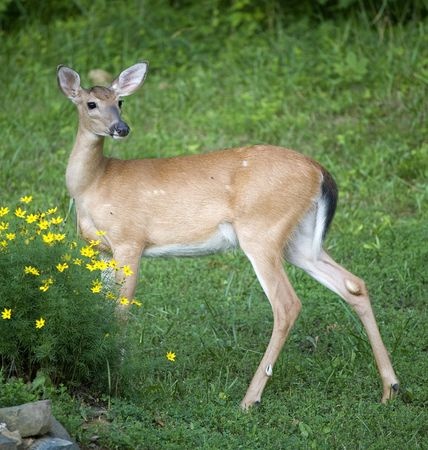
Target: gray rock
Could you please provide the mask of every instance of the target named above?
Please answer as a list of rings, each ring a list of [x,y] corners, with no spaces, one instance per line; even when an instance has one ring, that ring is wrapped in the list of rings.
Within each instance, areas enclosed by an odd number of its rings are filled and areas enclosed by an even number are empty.
[[[51,424],[50,428],[48,432],[48,436],[54,438],[60,438],[62,439],[71,441],[72,440],[68,432],[56,418],[52,416],[51,419]]]
[[[12,431],[18,430],[22,437],[41,435],[46,433],[50,430],[51,414],[51,403],[48,399],[42,401],[34,402],[6,408],[0,408],[0,422],[5,422],[9,430]]]
[[[18,447],[18,450],[28,450],[28,449],[36,440],[36,438],[24,438],[20,447]]]
[[[22,441],[21,436],[18,430],[13,431],[9,431],[7,428],[3,428],[0,432],[1,435],[15,442],[15,443],[18,447],[21,445]]]
[[[64,439],[48,437],[44,437],[35,441],[29,448],[28,450],[78,450],[78,447],[74,443]]]
[[[17,450],[17,446],[15,441],[8,438],[6,436],[0,435],[0,450]]]
[[[48,436],[52,438],[59,438],[74,443],[75,447],[72,447],[73,450],[79,450],[79,448],[67,431],[58,420],[57,420],[52,415],[51,422],[51,427],[47,435]]]

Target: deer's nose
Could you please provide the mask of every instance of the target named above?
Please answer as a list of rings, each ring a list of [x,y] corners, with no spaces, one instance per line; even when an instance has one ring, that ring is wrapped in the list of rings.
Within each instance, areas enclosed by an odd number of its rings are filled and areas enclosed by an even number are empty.
[[[129,126],[124,122],[120,121],[121,122],[118,122],[111,127],[111,134],[114,135],[112,136],[117,135],[121,137],[125,137],[129,134],[130,130]]]

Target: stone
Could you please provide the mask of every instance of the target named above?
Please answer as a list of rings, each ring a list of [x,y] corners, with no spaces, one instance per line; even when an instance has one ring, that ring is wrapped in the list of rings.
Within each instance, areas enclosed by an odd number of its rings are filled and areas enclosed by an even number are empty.
[[[79,448],[67,431],[62,425],[59,421],[52,416],[51,421],[51,427],[47,435],[48,436],[52,438],[59,438],[68,441],[72,442],[74,445],[74,447],[70,447],[70,449],[75,450],[79,450]]]
[[[45,437],[37,440],[30,446],[28,450],[78,450],[77,445],[70,441],[59,438]]]
[[[58,438],[71,441],[72,440],[68,432],[56,418],[52,416],[51,419],[51,426],[48,432],[49,437]]]
[[[24,437],[42,435],[49,431],[51,423],[51,403],[48,399],[36,402],[28,403],[12,407],[0,408],[0,422],[5,422],[8,430],[13,431],[18,430],[21,436]]]
[[[18,450],[28,450],[28,448],[37,440],[34,438],[24,438],[23,440],[22,438],[22,443]]]
[[[17,450],[17,446],[15,441],[10,439],[7,437],[3,435],[0,435],[0,450]]]
[[[0,432],[0,434],[8,438],[13,441],[14,441],[17,446],[21,445],[22,441],[22,439],[19,431],[17,430],[13,431],[9,431],[7,428],[3,428]]]

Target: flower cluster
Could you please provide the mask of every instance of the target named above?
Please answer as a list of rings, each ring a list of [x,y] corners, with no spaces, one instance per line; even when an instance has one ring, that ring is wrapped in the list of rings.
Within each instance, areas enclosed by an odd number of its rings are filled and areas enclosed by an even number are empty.
[[[53,260],[46,258],[42,261],[32,261],[25,265],[16,268],[22,275],[22,282],[31,284],[38,293],[33,295],[43,295],[57,286],[64,285],[65,277],[79,276],[79,271],[87,271],[93,273],[94,277],[89,285],[81,288],[89,294],[100,295],[109,300],[116,300],[123,305],[129,305],[142,306],[140,301],[123,297],[118,298],[117,292],[121,286],[111,282],[112,279],[123,279],[132,275],[133,271],[128,265],[121,266],[114,259],[105,257],[100,253],[99,246],[102,240],[94,240],[79,248],[77,241],[69,239],[63,219],[58,213],[58,207],[50,208],[45,211],[34,211],[31,207],[33,196],[22,196],[19,204],[15,209],[0,205],[0,258],[11,257],[21,243],[25,246],[40,245],[47,251],[55,248],[55,258],[60,254],[59,259]],[[0,310],[0,317],[5,321],[12,321],[19,316],[19,301],[12,304],[2,303]],[[35,329],[39,330],[49,325],[49,317],[38,316],[33,323]],[[101,230],[96,233],[101,239],[106,233]]]

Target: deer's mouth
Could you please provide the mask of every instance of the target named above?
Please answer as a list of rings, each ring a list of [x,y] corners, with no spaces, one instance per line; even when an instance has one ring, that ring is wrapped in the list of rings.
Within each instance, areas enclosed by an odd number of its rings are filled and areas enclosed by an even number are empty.
[[[120,135],[119,133],[115,132],[111,133],[109,133],[110,137],[111,137],[116,140],[126,139],[125,138],[127,137],[127,133],[126,135]]]
[[[124,122],[121,121],[116,123],[110,128],[109,132],[110,136],[114,139],[122,139],[128,136],[130,129],[128,125]]]

